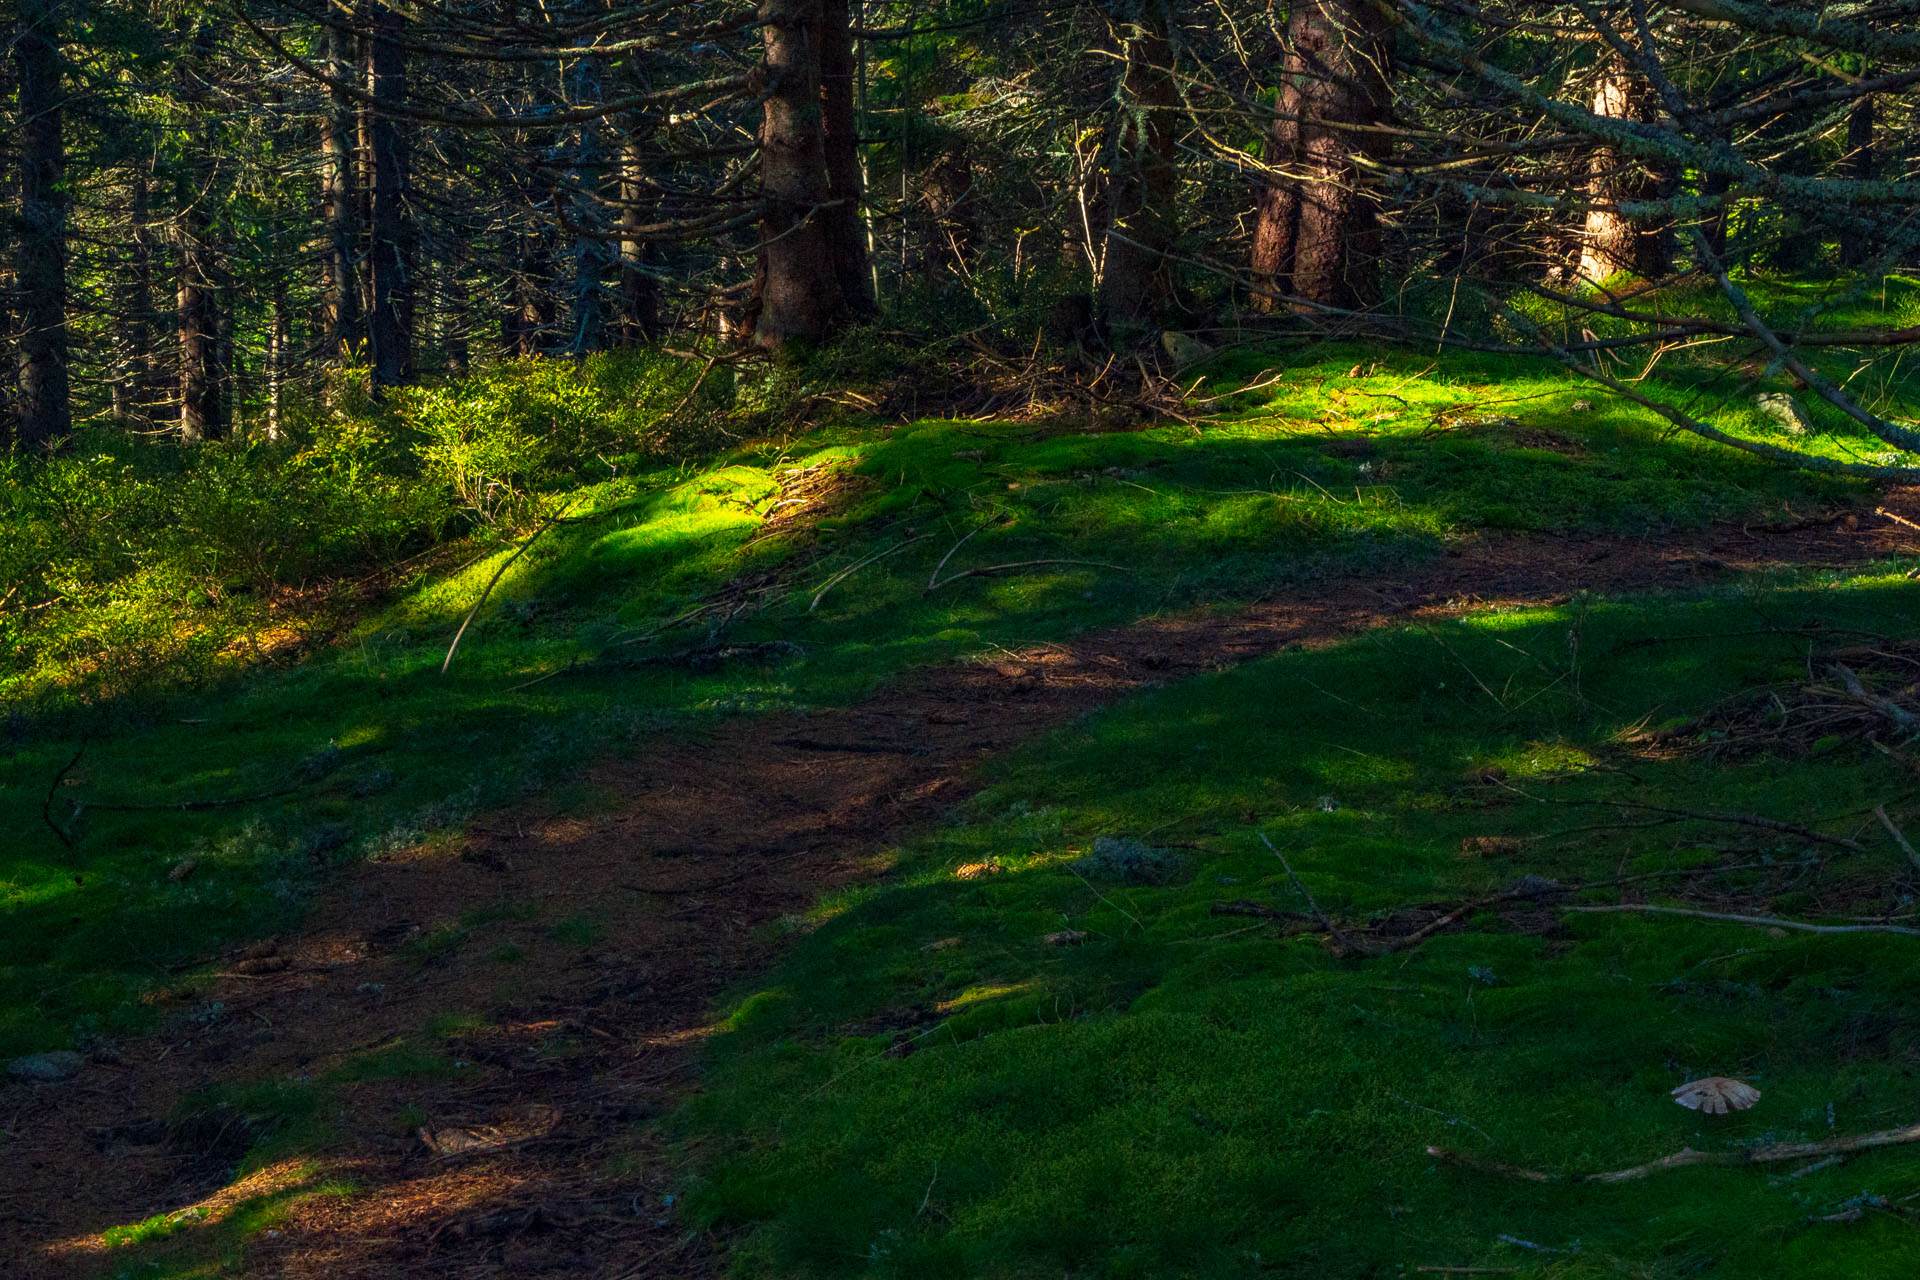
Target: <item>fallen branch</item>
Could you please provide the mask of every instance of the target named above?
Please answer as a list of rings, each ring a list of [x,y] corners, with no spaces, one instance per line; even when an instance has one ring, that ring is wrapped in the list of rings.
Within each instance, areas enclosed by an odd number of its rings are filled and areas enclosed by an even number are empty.
[[[1897,1128],[1812,1142],[1764,1144],[1732,1151],[1706,1152],[1688,1148],[1633,1167],[1578,1175],[1527,1169],[1481,1158],[1440,1146],[1427,1146],[1427,1154],[1438,1160],[1480,1172],[1492,1173],[1538,1183],[1609,1184],[1636,1180],[1657,1172],[1700,1165],[1732,1166],[1766,1164],[1836,1155],[1920,1141],[1920,1123]]]
[[[1891,819],[1883,806],[1876,806],[1874,810],[1875,815],[1916,869],[1920,869],[1920,855],[1901,830]]]
[[[1318,904],[1285,857],[1263,832],[1256,832],[1260,839],[1278,860],[1296,890],[1306,902],[1316,922],[1329,933],[1339,953],[1367,954],[1369,949],[1358,946],[1331,921]]]
[[[926,590],[927,594],[961,579],[978,576],[984,576],[1011,570],[1048,565],[1069,565],[1104,568],[1127,573],[1134,572],[1130,568],[1109,563],[1072,559],[1055,559],[1049,558],[995,565],[961,571],[944,579],[936,581],[931,580]]]
[[[575,504],[571,502],[558,513],[544,522],[518,549],[499,566],[489,580],[475,604],[467,613],[451,642],[440,671],[442,675],[446,674],[468,627],[490,596],[491,592],[508,569],[532,548],[542,536],[565,516]]]
[[[826,581],[812,598],[808,612],[814,612],[825,595],[835,586],[861,569],[879,560],[886,558],[931,535],[922,535],[910,538],[892,547],[865,557],[849,567],[836,573]]]
[[[1821,934],[1868,933],[1892,933],[1920,937],[1920,929],[1888,924],[1823,925],[1780,917],[1744,915],[1647,904],[1615,904],[1611,905],[1564,905],[1561,910],[1574,913],[1602,914],[1607,913],[1635,913],[1671,915]]]
[[[72,836],[56,822],[52,815],[53,800],[66,777],[78,763],[84,752],[86,744],[84,738],[72,756],[55,774],[44,797],[41,812],[44,823],[70,852],[76,847]]]
[[[1864,686],[1857,674],[1844,664],[1834,663],[1833,670],[1841,679],[1849,696],[1858,703],[1877,712],[1910,736],[1920,733],[1920,717],[1900,706],[1889,699],[1870,693]]]
[[[1849,838],[1826,835],[1808,828],[1755,815],[1735,812],[1706,812],[1660,806],[1623,800],[1599,800],[1557,799],[1534,796],[1517,787],[1507,786],[1509,790],[1535,803],[1593,807],[1609,807],[1668,815],[1675,821],[1690,820],[1746,826],[1793,835],[1858,853],[1865,851],[1858,842]]]

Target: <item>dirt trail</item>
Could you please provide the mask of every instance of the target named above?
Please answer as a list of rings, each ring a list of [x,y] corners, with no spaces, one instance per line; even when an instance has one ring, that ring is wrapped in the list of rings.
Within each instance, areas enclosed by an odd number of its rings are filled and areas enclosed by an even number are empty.
[[[716,1241],[681,1233],[668,1200],[681,1174],[642,1125],[695,1085],[693,1061],[717,993],[771,960],[768,924],[877,867],[877,855],[971,791],[980,760],[1141,687],[1236,664],[1294,644],[1327,642],[1410,612],[1428,616],[1496,603],[1551,602],[1579,589],[1613,593],[1702,585],[1722,576],[1789,563],[1843,565],[1920,548],[1914,530],[1863,512],[1859,520],[1772,531],[1724,528],[1659,543],[1618,539],[1494,539],[1463,545],[1408,575],[1350,580],[1234,612],[1157,619],[990,661],[915,673],[849,710],[729,721],[700,743],[674,742],[598,768],[592,780],[609,797],[600,814],[560,818],[501,812],[476,825],[462,847],[425,848],[353,869],[323,894],[305,931],[270,954],[233,958],[229,974],[183,1003],[167,1031],[60,1085],[0,1084],[0,1126],[13,1133],[0,1164],[0,1276],[95,1275],[112,1267],[102,1229],[200,1205],[206,1232],[242,1200],[289,1198],[285,1220],[244,1246],[244,1274],[265,1277],[481,1276],[654,1277],[715,1273]],[[341,1086],[347,1108],[327,1120],[336,1137],[319,1161],[269,1166],[238,1186],[221,1188],[252,1136],[215,1108],[185,1126],[163,1122],[182,1100],[219,1083],[320,1078],[353,1062],[363,1079]],[[443,1051],[464,1064],[440,1078],[394,1078],[409,1046]],[[429,1041],[421,1032],[437,1015],[486,1014],[449,1039]],[[357,1196],[292,1198],[330,1177],[358,1184]],[[1888,508],[1920,518],[1920,490],[1888,496]]]

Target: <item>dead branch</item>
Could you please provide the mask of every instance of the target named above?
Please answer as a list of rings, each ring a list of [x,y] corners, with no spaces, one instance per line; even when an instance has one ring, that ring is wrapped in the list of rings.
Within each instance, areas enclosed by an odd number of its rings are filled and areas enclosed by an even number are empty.
[[[926,594],[959,580],[972,577],[991,575],[1006,571],[1048,565],[1069,565],[1104,568],[1126,573],[1135,572],[1127,567],[1104,562],[1096,562],[1087,560],[1047,558],[988,566],[960,571],[944,579],[930,580]]]
[[[1438,1146],[1426,1147],[1427,1153],[1437,1160],[1470,1169],[1539,1183],[1606,1184],[1633,1181],[1665,1170],[1703,1165],[1731,1166],[1765,1164],[1836,1155],[1920,1141],[1920,1123],[1897,1128],[1812,1142],[1774,1143],[1723,1152],[1706,1152],[1689,1148],[1625,1169],[1581,1174],[1568,1174],[1526,1169]]]
[[[70,852],[76,848],[75,842],[69,833],[56,822],[52,815],[53,802],[59,788],[67,776],[78,763],[84,752],[86,744],[84,738],[71,757],[53,776],[43,800],[41,811],[43,822]]]
[[[489,580],[475,604],[467,613],[451,642],[440,671],[443,677],[447,672],[467,629],[505,572],[520,558],[527,553],[541,537],[572,509],[574,503],[570,502],[560,512],[546,520],[510,557],[499,566]]]
[[[1868,933],[1893,933],[1920,937],[1920,929],[1888,924],[1822,925],[1780,917],[1744,915],[1648,904],[1596,904],[1592,905],[1564,905],[1560,910],[1576,913],[1635,913],[1671,915],[1821,934]]]

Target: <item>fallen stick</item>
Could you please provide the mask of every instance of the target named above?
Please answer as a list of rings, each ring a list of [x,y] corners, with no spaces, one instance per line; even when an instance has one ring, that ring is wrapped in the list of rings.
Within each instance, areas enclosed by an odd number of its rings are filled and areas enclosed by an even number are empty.
[[[475,604],[467,613],[451,642],[440,671],[443,676],[447,673],[465,633],[476,615],[486,602],[494,588],[508,569],[532,548],[543,535],[566,515],[576,503],[569,502],[560,512],[543,523],[492,575]]]
[[[1369,949],[1356,946],[1352,940],[1338,928],[1323,911],[1285,857],[1263,832],[1256,832],[1260,839],[1278,860],[1296,890],[1306,902],[1316,922],[1327,931],[1341,953],[1367,953]]]
[[[1920,937],[1920,929],[1888,924],[1823,925],[1779,917],[1755,916],[1646,904],[1614,904],[1610,905],[1564,905],[1560,910],[1576,913],[1635,913],[1671,915],[1821,934],[1868,933],[1893,933]]]
[[[1426,1147],[1428,1156],[1469,1169],[1540,1183],[1609,1184],[1636,1180],[1664,1170],[1704,1165],[1731,1166],[1766,1164],[1843,1154],[1889,1146],[1920,1142],[1920,1123],[1897,1128],[1812,1142],[1765,1144],[1732,1151],[1706,1152],[1689,1148],[1634,1166],[1617,1170],[1579,1174],[1569,1174],[1527,1169],[1481,1158],[1440,1146]]]
[[[1875,815],[1916,869],[1920,869],[1920,855],[1901,830],[1892,820],[1887,813],[1884,806],[1876,806],[1874,810]]]
[[[1059,559],[1047,558],[988,566],[960,571],[944,579],[930,582],[926,590],[927,594],[961,579],[977,576],[984,576],[1010,570],[1049,565],[1067,565],[1104,568],[1129,573],[1134,571],[1124,566],[1108,563],[1074,559]]]

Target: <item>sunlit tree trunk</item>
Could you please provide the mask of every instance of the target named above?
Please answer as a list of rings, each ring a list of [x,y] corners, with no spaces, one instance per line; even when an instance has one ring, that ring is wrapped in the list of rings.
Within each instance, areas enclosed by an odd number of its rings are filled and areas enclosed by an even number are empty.
[[[19,0],[19,26],[12,45],[17,75],[20,140],[18,239],[16,249],[16,281],[20,298],[18,442],[26,447],[49,448],[61,443],[71,432],[69,349],[67,325],[67,197],[59,20],[61,0]]]
[[[1124,30],[1121,112],[1115,133],[1099,298],[1103,319],[1122,326],[1152,323],[1171,301],[1172,289],[1164,257],[1171,243],[1177,172],[1175,164],[1177,93],[1172,73],[1172,53],[1166,13],[1159,0],[1136,0],[1118,19]]]
[[[1296,299],[1301,304],[1360,310],[1378,299],[1380,233],[1376,205],[1364,190],[1354,157],[1384,155],[1385,144],[1371,127],[1385,123],[1390,112],[1389,45],[1381,12],[1370,0],[1299,0],[1291,17],[1279,91],[1265,159],[1274,172],[1259,195],[1252,259],[1256,306],[1269,311]]]
[[[757,285],[755,337],[762,346],[778,349],[796,340],[816,340],[826,336],[846,308],[835,267],[826,223],[819,211],[830,199],[822,121],[821,65],[818,41],[822,25],[822,0],[763,0],[759,15],[763,30],[766,77],[759,142],[762,186],[768,210],[763,222]]]
[[[1614,206],[1621,202],[1653,200],[1661,194],[1662,179],[1613,147],[1600,147],[1591,160],[1588,193],[1601,206],[1590,209],[1585,223],[1579,272],[1583,279],[1596,283],[1623,271],[1647,279],[1658,279],[1671,271],[1672,239],[1667,226],[1629,216]],[[1602,66],[1592,105],[1594,114],[1607,118],[1645,122],[1654,119],[1655,103],[1651,91],[1615,57]]]

